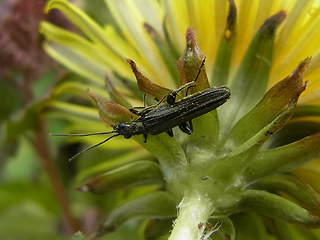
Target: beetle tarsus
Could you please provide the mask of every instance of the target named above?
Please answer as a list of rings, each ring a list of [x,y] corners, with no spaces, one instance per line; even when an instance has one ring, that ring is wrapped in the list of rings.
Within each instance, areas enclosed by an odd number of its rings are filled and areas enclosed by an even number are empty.
[[[170,129],[165,132],[171,137],[173,137],[173,131],[174,130]]]
[[[184,123],[179,125],[180,130],[185,133],[189,135],[193,132],[193,127],[191,121],[189,121],[189,126],[188,123]]]
[[[147,141],[147,138],[148,134],[143,134],[144,139],[144,143],[148,142]]]

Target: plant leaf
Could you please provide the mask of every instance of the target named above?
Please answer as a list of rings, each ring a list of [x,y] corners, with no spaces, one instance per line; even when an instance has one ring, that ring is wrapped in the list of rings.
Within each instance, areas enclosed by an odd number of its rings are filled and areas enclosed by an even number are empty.
[[[234,76],[230,87],[233,93],[232,99],[230,101],[227,108],[224,107],[223,116],[226,120],[223,124],[223,129],[227,134],[233,125],[258,102],[264,94],[267,84],[272,59],[273,45],[275,34],[275,30],[284,19],[286,15],[284,11],[280,11],[266,20],[254,37],[243,58],[238,70]]]
[[[303,138],[314,134],[320,131],[320,122],[314,121],[312,119],[308,120],[309,119],[303,120],[302,119],[299,121],[289,121],[282,129],[269,139],[268,140],[265,147],[268,148],[274,148],[288,144],[299,140]]]
[[[156,136],[148,136],[147,143],[143,143],[143,140],[141,136],[134,136],[133,138],[141,144],[145,148],[155,156],[159,162],[160,167],[165,179],[169,186],[171,181],[176,182],[178,177],[179,179],[183,173],[183,175],[187,174],[184,172],[185,168],[188,164],[185,153],[182,148],[180,144],[173,138],[169,137],[165,132]]]
[[[284,198],[274,194],[259,190],[247,190],[240,193],[241,198],[237,204],[236,208],[246,211],[252,211],[275,218],[282,219],[288,222],[302,224],[311,227],[318,227],[320,224],[320,220],[317,216],[313,215],[305,209],[290,201]]]
[[[291,225],[282,220],[277,219],[273,219],[269,221],[271,226],[269,228],[272,234],[273,235],[277,238],[276,239],[286,240],[290,240],[294,239],[292,235],[296,235],[290,231],[289,225]]]
[[[320,142],[320,133],[304,138],[296,142],[277,148],[259,152],[253,157],[248,165],[247,169],[243,173],[246,180],[249,183],[266,176],[278,173],[288,172],[306,163],[315,159],[320,156],[320,150],[319,146]]]
[[[300,181],[296,178],[292,176],[282,174],[284,175],[276,175],[267,177],[262,179],[256,183],[250,186],[256,189],[264,190],[274,192],[274,191],[279,192],[277,191],[283,192],[288,194],[298,201],[300,205],[320,217],[320,195],[310,186]]]
[[[257,239],[262,240],[267,240],[267,232],[265,228],[264,224],[260,216],[250,212],[247,212],[243,213],[237,214],[231,217],[232,221],[234,224],[236,235],[236,239],[239,240]]]
[[[320,106],[318,105],[301,105],[297,106],[295,113],[293,116],[293,118],[305,117],[308,116],[320,116]]]
[[[156,240],[165,239],[164,236],[165,236],[169,234],[170,230],[172,229],[172,225],[173,219],[153,219],[149,221],[145,229],[144,230],[144,236],[146,240]],[[165,238],[167,239],[169,237],[168,236]]]
[[[237,9],[235,4],[233,0],[229,0],[229,11],[228,15],[227,22],[224,34],[221,38],[218,49],[216,57],[212,74],[211,82],[213,86],[219,86],[227,84],[227,82],[229,77],[229,73],[233,46],[236,32],[235,32],[237,17]]]
[[[290,75],[278,83],[269,90],[258,104],[235,125],[227,138],[226,144],[228,148],[232,149],[255,137],[255,135],[263,130],[263,134],[269,135],[280,129],[284,124],[288,118],[284,117],[283,122],[278,121],[277,126],[274,126],[274,120],[278,118],[282,115],[286,115],[286,111],[289,117],[292,115],[292,111],[295,107],[299,96],[305,90],[305,85],[303,85],[302,76],[305,69],[311,58],[305,58],[299,65]],[[267,130],[266,126],[272,122],[272,124]]]
[[[115,190],[127,189],[129,188],[147,185],[156,184],[163,184],[162,175],[158,165],[151,161],[137,161],[139,162],[130,163],[105,173],[97,176],[91,179],[82,186],[76,189],[83,191],[88,191],[93,193],[100,194],[108,193]]]
[[[113,211],[102,224],[99,231],[99,235],[101,235],[115,230],[126,221],[133,218],[156,218],[160,219],[165,218],[171,218],[176,216],[176,203],[173,199],[172,196],[165,192],[157,191],[159,192],[153,192],[149,194],[139,198],[133,200],[126,203]]]
[[[90,97],[94,100],[97,105],[99,113],[101,119],[108,124],[117,124],[120,122],[126,122],[128,123],[135,119],[139,118],[138,117],[132,113],[126,108],[121,105],[114,102],[107,102],[103,101],[100,97],[96,95],[92,92],[88,90],[88,93]]]
[[[199,71],[199,69],[203,61],[204,57],[197,44],[194,31],[192,28],[188,28],[186,34],[186,47],[184,52],[177,62],[178,73],[180,80],[180,84],[181,86],[187,83],[194,81]],[[190,88],[190,92],[193,93],[210,87],[205,69],[205,67],[203,66],[197,80],[197,83],[195,87]]]

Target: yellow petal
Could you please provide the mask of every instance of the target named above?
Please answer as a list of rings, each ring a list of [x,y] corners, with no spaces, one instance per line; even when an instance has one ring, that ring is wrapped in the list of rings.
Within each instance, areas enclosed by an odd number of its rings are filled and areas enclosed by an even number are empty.
[[[106,75],[106,71],[104,67],[95,62],[90,61],[87,56],[81,55],[76,51],[72,48],[67,47],[60,44],[55,43],[51,42],[46,42],[43,46],[46,52],[52,57],[73,71],[80,75],[85,77],[96,84],[103,86],[104,82],[104,76]]]
[[[131,0],[118,0],[116,1],[106,1],[106,5],[107,4],[113,16],[116,20],[124,36],[128,42],[130,42],[141,55],[141,59],[135,60],[139,66],[142,66],[141,70],[153,81],[162,85],[174,87],[174,82],[162,59],[157,47],[150,36],[148,34],[144,27],[144,23],[149,22],[137,9],[133,4]]]
[[[91,65],[95,63],[106,69],[102,73],[101,77],[104,78],[107,72],[115,71],[119,73],[120,76],[130,79],[132,75],[124,60],[125,59],[120,58],[113,52],[111,50],[100,45],[95,44],[75,34],[57,27],[54,25],[47,22],[42,22],[40,28],[40,32],[49,40],[61,45],[65,48],[67,48],[81,56],[87,56],[88,60],[93,62]],[[69,59],[72,61],[77,59]],[[70,64],[76,64],[78,63],[68,63]]]

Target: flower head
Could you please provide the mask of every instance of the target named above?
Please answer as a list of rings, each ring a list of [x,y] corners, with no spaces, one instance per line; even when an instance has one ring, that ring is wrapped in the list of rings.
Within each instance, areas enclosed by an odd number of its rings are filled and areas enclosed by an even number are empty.
[[[60,92],[68,92],[71,87],[81,92],[88,86],[90,90],[89,95],[96,102],[101,119],[108,124],[116,124],[114,131],[119,132],[119,123],[129,124],[137,122],[144,124],[150,111],[162,111],[171,93],[177,93],[177,102],[187,99],[211,87],[226,85],[231,89],[232,98],[218,109],[192,119],[193,124],[177,124],[183,132],[191,132],[185,129],[193,126],[193,134],[187,135],[175,129],[173,133],[167,129],[154,136],[147,136],[152,129],[142,133],[147,141],[140,134],[132,137],[155,157],[158,161],[130,159],[117,168],[104,168],[104,173],[94,177],[79,189],[99,193],[108,193],[112,190],[157,184],[156,188],[132,200],[113,211],[101,226],[101,234],[114,230],[123,222],[137,216],[153,219],[161,219],[157,222],[150,221],[146,232],[170,222],[177,217],[169,239],[208,239],[214,231],[223,239],[233,239],[236,233],[243,234],[247,239],[267,237],[271,234],[281,239],[280,226],[286,227],[291,234],[302,230],[287,223],[293,223],[314,227],[320,224],[318,185],[307,174],[311,170],[302,166],[319,157],[320,149],[319,123],[306,117],[319,115],[318,73],[319,25],[318,7],[315,1],[295,1],[276,3],[253,1],[133,1],[105,1],[116,23],[116,27],[112,25],[100,26],[79,9],[65,0],[53,0],[48,2],[46,12],[57,7],[85,34],[86,38],[59,28],[46,22],[42,22],[41,31],[48,41],[43,45],[50,55],[74,71],[88,79],[86,83],[73,83],[63,84],[57,88]],[[50,105],[55,108],[79,115],[89,123],[90,117],[96,120],[91,109],[78,106],[80,113],[75,113],[72,105],[55,100]],[[142,97],[141,91],[148,95],[146,101],[151,107],[130,110]],[[102,99],[104,85],[109,94],[109,102]],[[155,229],[162,229],[157,234],[166,234],[170,230],[162,226]],[[254,224],[258,234],[249,230],[249,224]],[[91,124],[83,127],[88,129],[98,127]],[[138,83],[138,88],[133,80],[133,72]],[[302,124],[312,122],[312,128]],[[205,68],[201,66],[206,55]],[[166,119],[167,123],[172,123],[173,119]]]

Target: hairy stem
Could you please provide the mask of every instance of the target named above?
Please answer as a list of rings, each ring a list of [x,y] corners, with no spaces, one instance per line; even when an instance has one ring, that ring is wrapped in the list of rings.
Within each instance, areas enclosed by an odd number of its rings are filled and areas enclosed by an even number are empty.
[[[209,218],[212,208],[212,204],[210,200],[197,192],[191,194],[187,194],[181,202],[179,206],[179,210],[178,217],[175,221],[173,230],[168,240],[204,240],[204,227]]]

